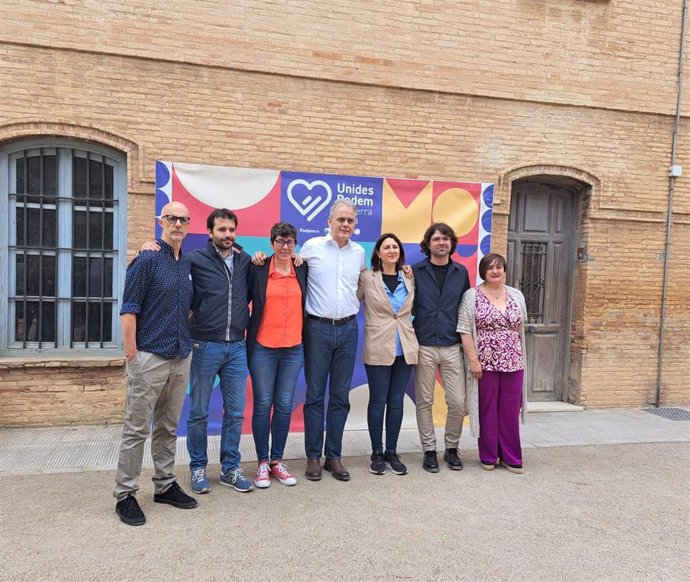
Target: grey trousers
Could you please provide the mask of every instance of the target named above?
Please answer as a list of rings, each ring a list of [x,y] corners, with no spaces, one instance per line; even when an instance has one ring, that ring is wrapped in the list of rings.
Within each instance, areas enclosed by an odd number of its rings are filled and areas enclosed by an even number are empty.
[[[185,358],[167,359],[151,353],[139,351],[132,361],[126,365],[127,389],[123,434],[121,442],[114,495],[119,501],[138,490],[138,482],[141,472],[145,443],[152,425],[151,442],[151,452],[155,470],[153,481],[156,495],[165,492],[175,480],[173,472],[176,448],[176,431],[189,377],[191,354]]]
[[[445,427],[445,448],[457,448],[461,436],[465,413],[465,379],[463,359],[459,344],[452,346],[420,346],[418,362],[415,372],[416,417],[423,451],[436,451],[436,439],[433,418],[433,406],[436,377],[436,372],[439,372],[443,386],[447,408],[447,413]]]

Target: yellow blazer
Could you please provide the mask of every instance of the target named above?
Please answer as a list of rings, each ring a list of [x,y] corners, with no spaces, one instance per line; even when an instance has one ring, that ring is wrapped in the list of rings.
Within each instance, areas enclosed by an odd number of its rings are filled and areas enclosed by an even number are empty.
[[[417,364],[419,347],[411,320],[411,314],[414,297],[414,281],[403,276],[403,280],[408,292],[407,296],[398,314],[394,312],[384,286],[381,271],[366,270],[360,274],[357,297],[364,300],[365,324],[363,362],[370,365],[392,365],[395,359],[396,331],[399,333],[406,363],[413,365]]]

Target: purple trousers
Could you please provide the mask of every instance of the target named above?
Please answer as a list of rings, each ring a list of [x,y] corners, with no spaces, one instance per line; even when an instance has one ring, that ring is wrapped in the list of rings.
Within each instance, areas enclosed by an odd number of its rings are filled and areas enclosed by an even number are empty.
[[[478,441],[479,459],[485,463],[496,464],[499,458],[509,465],[522,465],[522,455],[519,428],[524,370],[513,372],[482,371],[482,378],[478,381],[479,413],[480,431]]]

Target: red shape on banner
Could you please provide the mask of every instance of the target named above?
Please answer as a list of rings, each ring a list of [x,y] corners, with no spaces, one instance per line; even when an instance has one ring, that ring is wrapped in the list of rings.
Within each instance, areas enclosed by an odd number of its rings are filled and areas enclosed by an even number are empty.
[[[275,184],[266,197],[250,207],[238,210],[233,209],[238,218],[238,232],[240,236],[248,236],[269,237],[271,227],[276,223],[280,221],[280,211],[281,177],[279,176]]]
[[[396,179],[392,178],[387,178],[385,179],[396,196],[407,209],[423,189],[429,184],[429,180]]]
[[[272,226],[280,220],[280,175],[271,190],[262,200],[247,208],[236,210],[229,204],[229,209],[234,211],[238,218],[238,231],[241,236],[261,236],[268,237]],[[189,192],[181,182],[173,164],[172,179],[172,200],[183,203],[188,209],[192,218],[189,229],[190,234],[207,234],[206,218],[214,208],[200,201]]]

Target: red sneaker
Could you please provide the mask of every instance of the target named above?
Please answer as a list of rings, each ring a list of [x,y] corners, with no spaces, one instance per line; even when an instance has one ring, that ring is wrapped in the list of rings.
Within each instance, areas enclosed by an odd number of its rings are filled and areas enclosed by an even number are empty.
[[[268,461],[261,461],[260,463],[254,479],[254,483],[257,488],[268,488],[271,484],[270,477],[271,469],[269,465]]]
[[[273,462],[270,466],[270,474],[275,478],[282,484],[290,486],[295,485],[297,482],[296,478],[288,472],[286,465],[280,460],[278,460]]]

